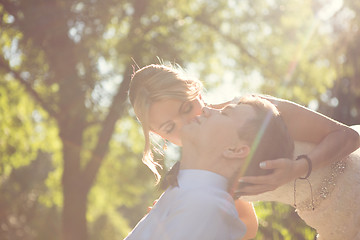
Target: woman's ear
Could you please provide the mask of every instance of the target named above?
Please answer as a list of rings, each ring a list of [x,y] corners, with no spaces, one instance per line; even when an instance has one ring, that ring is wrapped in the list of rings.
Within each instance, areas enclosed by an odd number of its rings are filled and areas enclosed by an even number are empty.
[[[244,159],[249,155],[250,151],[250,147],[246,144],[242,144],[244,143],[240,144],[235,147],[231,147],[224,150],[222,155],[224,158],[233,159]]]

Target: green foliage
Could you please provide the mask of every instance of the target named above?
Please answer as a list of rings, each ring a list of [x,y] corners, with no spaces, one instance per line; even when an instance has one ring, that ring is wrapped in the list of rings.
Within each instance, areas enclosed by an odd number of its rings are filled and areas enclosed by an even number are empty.
[[[6,179],[2,179],[0,191],[1,196],[0,203],[0,210],[2,214],[0,218],[0,223],[2,227],[2,231],[0,231],[0,238],[5,240],[29,238],[40,239],[51,236],[50,234],[59,231],[59,216],[56,208],[47,206],[42,204],[40,199],[41,195],[47,192],[47,187],[44,181],[48,176],[49,172],[53,170],[51,155],[50,154],[39,151],[36,158],[31,161],[29,165],[13,168],[10,175]],[[45,229],[41,229],[44,224],[48,227]]]
[[[0,80],[0,113],[1,117],[0,126],[0,130],[2,137],[0,140],[0,152],[1,160],[0,177],[1,175],[0,188],[1,195],[0,204],[0,211],[2,214],[0,221],[4,231],[0,231],[0,239],[19,239],[25,236],[31,236],[36,237],[45,234],[46,230],[40,231],[43,225],[49,223],[45,220],[50,216],[54,225],[48,225],[49,233],[58,231],[59,215],[57,206],[61,206],[61,186],[60,182],[61,176],[61,155],[60,151],[61,147],[57,134],[57,130],[54,126],[52,122],[48,120],[48,115],[40,108],[36,104],[26,93],[21,85],[14,81],[9,74]]]
[[[290,206],[278,203],[270,202],[256,202],[254,205],[259,221],[259,231],[255,239],[261,239],[266,240],[266,239],[289,240],[293,239],[306,240],[311,240],[315,239],[316,231],[306,226],[304,222],[296,213],[294,208]]]
[[[0,114],[2,118],[0,122],[0,130],[3,136],[0,141],[0,152],[2,157],[0,173],[3,177],[7,177],[12,169],[29,164],[36,156],[38,151],[41,150],[49,152],[60,149],[60,144],[57,138],[57,132],[52,123],[47,120],[48,116],[42,109],[37,106],[31,98],[27,95],[22,86],[17,83],[8,75],[1,81],[0,88]]]
[[[3,118],[0,122],[0,129],[2,137],[0,141],[0,150],[2,157],[0,173],[3,176],[9,175],[12,168],[16,168],[27,164],[36,156],[36,147],[37,149],[40,141],[31,141],[32,138],[36,137],[32,123],[34,121],[32,117],[32,112],[34,108],[34,105],[24,93],[18,83],[11,81],[1,80],[2,84],[0,86],[0,114]],[[31,147],[30,143],[34,143],[34,147]],[[28,142],[23,140],[28,139]]]
[[[96,183],[90,194],[89,203],[88,219],[94,226],[94,234],[93,239],[100,239],[95,237],[99,234],[109,234],[105,239],[114,239],[114,236],[121,236],[125,237],[129,231],[145,213],[148,206],[151,206],[153,201],[159,196],[155,189],[155,179],[152,173],[146,166],[141,163],[143,144],[142,138],[138,123],[131,117],[124,117],[119,122],[110,145],[109,153],[98,175]],[[97,226],[101,226],[106,230],[102,233],[97,231]]]

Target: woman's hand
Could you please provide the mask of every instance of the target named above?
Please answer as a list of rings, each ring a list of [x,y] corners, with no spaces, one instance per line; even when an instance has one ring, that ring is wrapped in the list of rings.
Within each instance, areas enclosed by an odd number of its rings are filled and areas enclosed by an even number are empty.
[[[241,195],[255,195],[263,193],[268,191],[272,191],[285,184],[301,176],[306,174],[307,170],[307,163],[302,160],[296,161],[291,159],[283,158],[278,159],[265,161],[260,163],[260,168],[265,169],[271,169],[274,171],[268,175],[258,176],[245,176],[240,178],[238,183],[249,183],[254,184],[249,186],[245,186],[240,189]]]

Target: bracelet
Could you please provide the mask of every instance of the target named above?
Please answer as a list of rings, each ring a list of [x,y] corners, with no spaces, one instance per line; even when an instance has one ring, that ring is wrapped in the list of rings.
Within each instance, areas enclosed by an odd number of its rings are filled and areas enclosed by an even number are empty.
[[[312,210],[315,210],[314,203],[313,193],[312,186],[308,178],[310,175],[312,171],[312,163],[310,158],[306,155],[301,155],[297,156],[296,160],[302,159],[303,158],[307,161],[308,165],[308,171],[306,176],[304,177],[299,177],[299,178],[294,180],[294,207],[297,208],[296,201],[296,183],[298,179],[305,180],[307,180],[308,183],[310,188],[311,198]]]
[[[306,155],[300,155],[298,156],[297,156],[296,160],[299,160],[303,158],[307,161],[308,167],[308,171],[305,177],[299,177],[299,179],[307,179],[310,175],[312,171],[312,163],[310,158]]]

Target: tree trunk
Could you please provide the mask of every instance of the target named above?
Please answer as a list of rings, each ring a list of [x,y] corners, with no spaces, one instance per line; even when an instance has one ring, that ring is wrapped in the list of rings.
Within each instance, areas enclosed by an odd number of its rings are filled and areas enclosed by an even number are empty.
[[[87,199],[88,191],[85,191],[79,188],[79,184],[74,183],[72,184],[67,184],[63,186],[63,203],[62,228],[62,240],[87,240],[87,224],[86,219],[87,203]]]
[[[63,195],[62,231],[62,240],[86,240],[87,238],[86,216],[87,202],[87,197],[89,189],[84,183],[84,181],[81,177],[80,159],[82,144],[82,137],[83,131],[81,127],[75,127],[77,124],[67,122],[65,123],[59,124],[60,130],[60,137],[63,143],[63,154],[64,168],[62,177]]]

